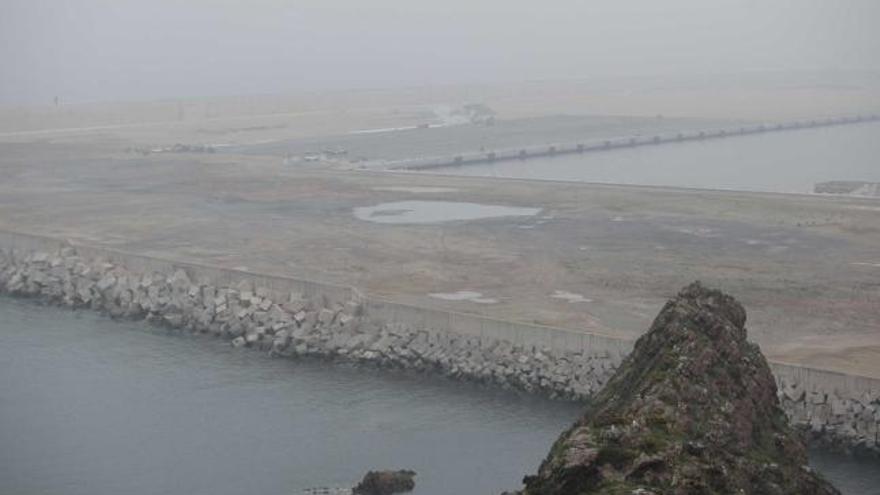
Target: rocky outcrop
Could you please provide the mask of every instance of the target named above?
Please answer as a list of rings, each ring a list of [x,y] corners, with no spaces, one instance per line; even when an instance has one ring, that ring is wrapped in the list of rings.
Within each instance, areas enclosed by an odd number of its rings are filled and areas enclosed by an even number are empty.
[[[351,491],[355,495],[392,495],[398,493],[407,492],[413,490],[415,486],[414,477],[416,473],[410,470],[400,470],[396,471],[371,471],[367,473],[359,484]]]
[[[798,435],[791,429],[778,401],[775,380],[758,346],[746,341],[746,312],[732,297],[693,283],[668,302],[604,389],[596,395],[584,416],[555,442],[550,453],[540,466],[537,475],[525,477],[525,495],[622,494],[761,494],[828,495],[839,492],[809,469],[805,449]]]

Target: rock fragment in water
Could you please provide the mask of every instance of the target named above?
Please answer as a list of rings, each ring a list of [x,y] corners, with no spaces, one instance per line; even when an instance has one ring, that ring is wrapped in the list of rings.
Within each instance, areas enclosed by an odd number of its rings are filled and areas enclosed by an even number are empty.
[[[618,494],[731,494],[832,495],[840,493],[808,468],[804,444],[791,428],[779,405],[775,380],[758,346],[746,340],[746,312],[734,298],[716,290],[709,290],[697,282],[685,288],[665,305],[648,332],[637,341],[633,351],[588,407],[586,414],[557,440],[535,476],[526,476],[523,495]]]
[[[415,486],[414,480],[415,472],[410,470],[399,470],[397,471],[371,471],[366,474],[362,480],[353,490],[353,494],[358,495],[389,495],[411,491]]]

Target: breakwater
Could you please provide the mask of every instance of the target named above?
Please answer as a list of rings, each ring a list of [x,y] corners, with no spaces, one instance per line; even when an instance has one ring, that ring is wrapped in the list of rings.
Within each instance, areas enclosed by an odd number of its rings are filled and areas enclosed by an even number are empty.
[[[255,348],[276,356],[316,356],[384,367],[416,370],[569,399],[585,399],[601,388],[633,346],[628,340],[416,307],[366,297],[353,288],[310,281],[152,258],[91,246],[75,246],[61,240],[0,231],[0,292],[33,297],[71,307],[89,308],[121,318],[144,319],[171,327],[226,338],[234,346]],[[814,439],[832,446],[877,453],[880,418],[880,380],[781,364],[772,364],[784,410],[794,423],[808,431]]]
[[[880,115],[869,114],[773,123],[754,124],[727,128],[702,129],[659,134],[647,136],[638,135],[579,142],[561,143],[492,150],[485,150],[448,155],[416,158],[384,162],[379,167],[394,170],[420,170],[531,159],[536,158],[588,153],[666,144],[711,140],[742,136],[834,126],[849,125],[880,121]]]

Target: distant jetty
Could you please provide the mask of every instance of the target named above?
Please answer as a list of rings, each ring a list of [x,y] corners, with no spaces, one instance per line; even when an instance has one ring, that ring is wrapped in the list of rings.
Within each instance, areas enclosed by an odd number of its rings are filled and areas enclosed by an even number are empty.
[[[856,124],[880,121],[880,114],[869,114],[783,122],[746,125],[728,128],[718,128],[664,133],[648,136],[627,136],[580,142],[552,144],[463,153],[459,154],[388,161],[377,164],[378,168],[397,170],[423,170],[446,167],[481,164],[593,152],[694,141],[701,141],[767,133]]]

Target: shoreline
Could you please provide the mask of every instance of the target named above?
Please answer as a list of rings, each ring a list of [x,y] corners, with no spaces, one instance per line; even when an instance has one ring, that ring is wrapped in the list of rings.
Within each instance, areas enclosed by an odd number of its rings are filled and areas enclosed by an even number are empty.
[[[37,298],[48,303],[106,313],[112,317],[144,320],[183,330],[222,337],[237,347],[250,347],[282,357],[308,356],[433,374],[457,380],[471,381],[567,400],[585,400],[604,386],[631,346],[631,342],[596,335],[567,333],[560,329],[534,327],[531,334],[524,334],[525,325],[496,321],[497,328],[488,326],[492,320],[448,314],[444,329],[427,309],[371,300],[355,290],[339,291],[320,283],[217,269],[170,262],[150,263],[147,258],[70,245],[62,241],[21,236],[17,247],[7,237],[5,245],[0,242],[0,293]],[[806,432],[812,443],[825,448],[879,455],[880,385],[873,379],[771,362],[781,403],[792,424]],[[468,335],[465,331],[476,322],[480,326]]]

